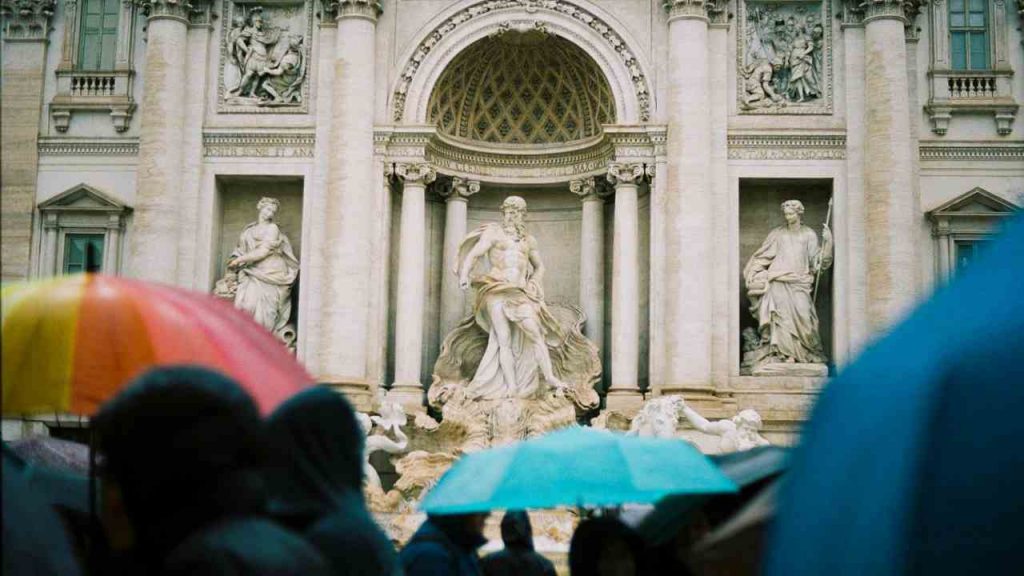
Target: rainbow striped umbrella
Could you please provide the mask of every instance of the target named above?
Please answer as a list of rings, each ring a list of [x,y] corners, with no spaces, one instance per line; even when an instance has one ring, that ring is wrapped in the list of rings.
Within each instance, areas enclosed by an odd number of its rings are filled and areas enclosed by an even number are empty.
[[[284,400],[313,382],[309,375],[282,343],[247,315],[225,302],[209,295],[156,284],[105,275],[85,274],[5,286],[2,290],[2,404],[4,415],[63,413],[90,415],[136,376],[154,366],[184,364],[203,365],[235,378],[252,396],[263,413],[268,413]]]

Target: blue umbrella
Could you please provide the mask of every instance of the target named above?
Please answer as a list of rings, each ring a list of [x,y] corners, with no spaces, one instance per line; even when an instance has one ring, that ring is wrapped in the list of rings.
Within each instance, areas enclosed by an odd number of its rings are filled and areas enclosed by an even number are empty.
[[[687,493],[723,493],[736,491],[736,485],[719,471],[710,460],[684,441],[638,437],[574,426],[533,439],[464,456],[441,479],[438,484],[425,498],[421,506],[424,511],[435,514],[452,514],[486,511],[496,509],[525,509],[564,506],[608,506],[626,503],[649,503],[670,494]]]
[[[767,576],[885,576],[909,574],[945,575],[1019,573],[1024,513],[1024,361],[1024,220],[1019,219],[953,282],[849,366],[823,392],[804,431],[802,446],[794,453],[780,499],[775,534],[771,536],[766,569]]]

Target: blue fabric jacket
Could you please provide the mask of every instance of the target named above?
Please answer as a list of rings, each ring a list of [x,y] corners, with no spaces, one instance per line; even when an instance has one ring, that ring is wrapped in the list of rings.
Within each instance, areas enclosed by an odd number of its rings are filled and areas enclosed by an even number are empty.
[[[450,524],[436,518],[429,518],[420,527],[400,553],[400,560],[406,576],[481,576],[481,572],[476,550],[487,541],[479,535],[461,533],[454,523]]]

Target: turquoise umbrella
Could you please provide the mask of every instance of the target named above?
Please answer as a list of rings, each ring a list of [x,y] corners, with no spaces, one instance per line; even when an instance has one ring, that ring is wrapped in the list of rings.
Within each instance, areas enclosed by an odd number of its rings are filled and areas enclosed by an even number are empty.
[[[486,511],[496,509],[531,509],[564,506],[608,506],[629,503],[650,503],[667,495],[681,493],[704,494],[736,492],[737,486],[719,471],[710,460],[686,442],[680,440],[645,438],[574,426],[533,439],[464,456],[441,479],[437,485],[423,500],[421,508],[430,514],[452,514]]]

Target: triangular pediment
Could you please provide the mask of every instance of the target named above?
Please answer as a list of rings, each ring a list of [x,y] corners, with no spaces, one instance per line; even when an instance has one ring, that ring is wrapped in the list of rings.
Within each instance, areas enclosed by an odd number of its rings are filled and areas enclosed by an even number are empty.
[[[128,211],[132,209],[93,187],[85,184],[80,184],[39,204],[40,212],[53,211],[79,211],[102,212],[121,212]]]
[[[944,216],[994,216],[1009,215],[1020,209],[1017,205],[979,187],[977,187],[962,195],[941,205],[928,213],[933,217]]]

